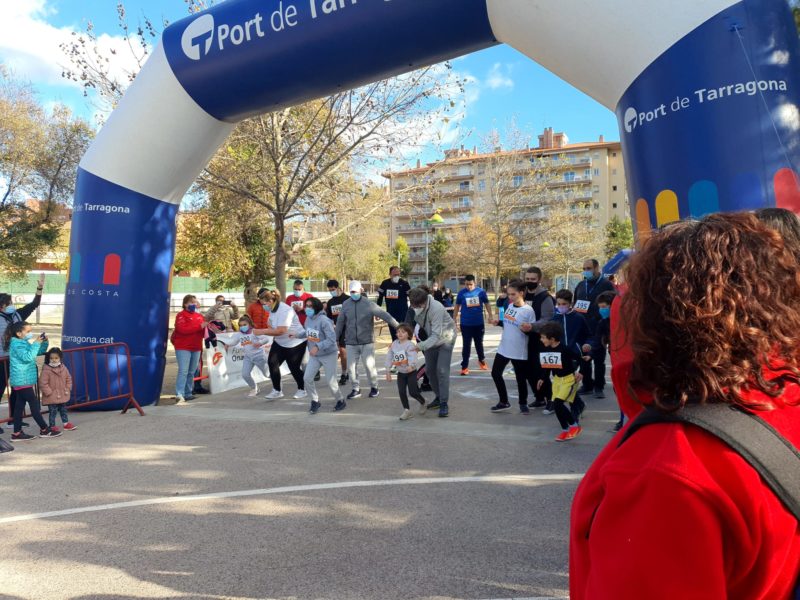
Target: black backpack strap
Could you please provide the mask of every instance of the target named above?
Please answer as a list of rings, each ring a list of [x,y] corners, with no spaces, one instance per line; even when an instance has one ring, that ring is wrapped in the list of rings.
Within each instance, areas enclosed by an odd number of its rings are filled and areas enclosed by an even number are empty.
[[[731,404],[716,403],[703,405],[691,404],[674,413],[663,413],[655,409],[648,407],[629,425],[618,446],[619,447],[637,431],[645,426],[656,423],[688,423],[707,431],[727,444],[751,465],[775,494],[800,522],[800,452],[766,421]]]

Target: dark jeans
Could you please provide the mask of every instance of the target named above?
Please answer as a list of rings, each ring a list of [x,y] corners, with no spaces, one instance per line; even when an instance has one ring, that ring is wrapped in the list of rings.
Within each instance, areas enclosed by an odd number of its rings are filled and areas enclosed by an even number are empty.
[[[56,425],[57,415],[60,414],[63,424],[67,424],[69,422],[69,418],[68,413],[66,408],[66,404],[59,404],[55,405],[48,405],[49,413],[49,423],[50,427],[54,427]]]
[[[401,402],[404,409],[409,409],[408,394],[422,405],[426,404],[425,398],[420,393],[417,381],[417,372],[416,370],[409,373],[397,373],[397,380],[398,390]]]
[[[571,410],[567,403],[562,400],[554,400],[555,413],[563,430],[567,430],[568,428],[576,423]]]
[[[304,390],[304,375],[302,367],[302,362],[305,355],[306,347],[306,342],[292,348],[288,348],[281,346],[277,343],[272,344],[268,357],[268,364],[271,381],[274,389],[280,391],[281,389],[281,379],[280,366],[286,362],[295,381],[299,390]]]
[[[30,411],[32,416],[41,429],[47,429],[47,424],[41,415],[41,408],[40,403],[34,388],[25,388],[12,392],[15,396],[14,415],[14,433],[20,432],[22,428],[22,420],[26,404],[30,407]]]
[[[9,360],[4,361],[0,362],[0,402],[6,390],[8,382],[8,378]],[[9,417],[13,417],[13,406],[11,403],[11,394],[9,394]]]
[[[528,381],[533,391],[534,396],[537,402],[543,401],[549,404],[552,398],[552,384],[550,374],[544,369],[540,365],[538,352],[536,352],[528,365]],[[538,389],[538,381],[543,381],[542,387]]]
[[[510,362],[513,366],[518,389],[520,406],[527,405],[528,393],[527,389],[529,374],[529,366],[527,361],[510,359],[498,353],[494,360],[491,373],[498,392],[500,403],[505,404],[509,403],[508,395],[506,385],[503,377],[503,373]]]
[[[605,367],[606,351],[605,347],[598,350],[592,349],[590,354],[592,361],[587,361],[581,360],[579,370],[583,378],[583,387],[588,390],[593,389],[597,391],[605,389],[605,377],[606,365]]]
[[[485,329],[484,325],[472,326],[466,326],[462,325],[461,330],[463,343],[462,352],[462,360],[461,365],[462,369],[468,367],[471,351],[471,346],[474,340],[477,355],[480,362],[485,362],[485,357],[483,344]]]

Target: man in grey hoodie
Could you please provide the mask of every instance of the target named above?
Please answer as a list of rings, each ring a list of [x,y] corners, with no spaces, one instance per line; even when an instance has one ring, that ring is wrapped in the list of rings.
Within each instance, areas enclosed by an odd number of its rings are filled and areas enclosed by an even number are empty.
[[[416,287],[409,292],[410,305],[414,312],[414,321],[428,337],[418,343],[418,348],[425,354],[425,368],[434,392],[439,400],[439,417],[449,417],[449,388],[450,366],[453,350],[457,335],[454,322],[443,305],[437,301],[424,290]]]
[[[360,281],[352,281],[349,288],[351,297],[343,303],[336,325],[336,335],[338,340],[344,332],[348,363],[348,373],[353,386],[351,393],[347,397],[347,401],[361,396],[360,385],[356,371],[359,360],[363,361],[371,389],[368,397],[373,398],[379,396],[377,371],[375,364],[374,331],[374,318],[377,317],[396,329],[399,324],[390,314],[380,308],[373,302],[362,295],[362,287]]]

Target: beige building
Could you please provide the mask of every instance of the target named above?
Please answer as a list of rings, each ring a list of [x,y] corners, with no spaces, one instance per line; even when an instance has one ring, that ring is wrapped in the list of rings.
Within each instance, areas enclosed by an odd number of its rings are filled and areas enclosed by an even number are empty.
[[[393,207],[388,221],[391,245],[401,236],[407,241],[411,252],[411,283],[422,283],[425,272],[425,248],[426,232],[431,240],[434,229],[426,229],[426,221],[436,212],[445,220],[434,230],[446,232],[468,223],[474,216],[486,214],[498,197],[515,198],[514,220],[522,224],[547,217],[548,205],[568,202],[572,212],[590,212],[593,224],[600,230],[615,216],[624,219],[629,217],[621,144],[600,139],[596,142],[570,144],[566,135],[547,128],[539,137],[538,147],[516,151],[503,151],[499,148],[493,153],[482,153],[464,148],[447,151],[443,160],[407,170],[384,174],[389,181]]]

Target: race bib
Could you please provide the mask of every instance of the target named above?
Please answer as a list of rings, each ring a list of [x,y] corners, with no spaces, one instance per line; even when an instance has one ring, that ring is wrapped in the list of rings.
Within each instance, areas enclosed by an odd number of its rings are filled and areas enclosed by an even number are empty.
[[[334,316],[338,316],[341,312],[342,308],[342,304],[336,304],[338,305],[331,306],[331,314]]]
[[[510,308],[505,311],[504,316],[504,322],[508,323],[515,326],[518,326],[517,319],[517,312],[514,308]]]
[[[300,312],[303,308],[304,302],[302,301],[294,301],[290,304],[294,310]]]
[[[393,353],[392,365],[396,367],[407,366],[409,363],[407,355],[403,352],[399,352],[397,353]]]
[[[576,312],[584,314],[588,313],[590,306],[590,301],[586,300],[579,300],[575,302],[574,308]]]
[[[395,300],[399,299],[399,294],[400,290],[396,289],[390,289],[386,290],[386,296],[385,296],[387,300]]]
[[[465,300],[467,308],[481,307],[480,306],[481,304],[480,297],[476,296],[469,296],[471,297],[466,297]]]
[[[549,369],[559,369],[563,368],[562,360],[562,356],[560,352],[540,352],[540,361],[542,368]]]
[[[320,335],[318,330],[308,329],[307,332],[307,340],[315,343],[319,343],[320,341]]]

